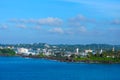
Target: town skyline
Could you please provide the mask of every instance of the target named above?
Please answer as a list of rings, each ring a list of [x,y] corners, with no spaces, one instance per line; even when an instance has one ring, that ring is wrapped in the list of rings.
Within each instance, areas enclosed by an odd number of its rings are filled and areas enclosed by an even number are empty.
[[[17,0],[19,1],[13,0],[1,0],[0,3],[0,9],[1,13],[0,18],[0,44],[7,44],[28,43],[37,43],[42,42],[40,43],[57,44],[89,44],[93,43],[100,44],[107,44],[120,45],[120,40],[119,36],[120,32],[120,5],[119,6],[120,1],[116,0],[90,0],[92,1],[86,0],[87,1],[81,0],[46,0],[42,1],[34,0],[36,1],[30,0]]]

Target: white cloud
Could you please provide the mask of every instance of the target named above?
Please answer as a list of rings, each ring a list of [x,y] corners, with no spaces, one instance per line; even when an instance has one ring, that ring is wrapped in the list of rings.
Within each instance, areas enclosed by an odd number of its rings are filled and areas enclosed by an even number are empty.
[[[83,26],[81,26],[80,28],[79,26],[79,31],[82,32],[87,32],[87,28]]]
[[[0,29],[7,29],[9,27],[5,24],[0,24]]]
[[[68,24],[69,27],[78,27],[82,25],[80,22],[75,22],[69,21]]]
[[[38,22],[38,24],[42,25],[55,26],[60,26],[62,24],[62,20],[58,18],[55,18],[50,17],[46,18],[40,19],[36,22]]]
[[[65,34],[75,35],[77,34],[88,35],[96,33],[94,34],[96,34],[100,32],[104,32],[102,31],[98,30],[100,29],[95,29],[93,28],[97,26],[96,25],[97,21],[93,19],[90,19],[84,16],[79,14],[80,15],[74,16],[76,17],[72,17],[68,19],[67,20],[69,21],[63,24],[63,21],[59,18],[55,18],[51,17],[38,19],[14,19],[10,20],[16,23],[16,22],[18,23],[14,25],[18,25],[16,27],[25,29],[25,27],[26,29],[29,25],[30,29],[38,30],[42,30],[43,29],[52,33]],[[101,27],[101,25],[104,26],[109,26],[112,24],[110,23],[115,24],[120,24],[120,20],[118,19],[112,21],[111,22],[109,21],[105,22],[108,24],[102,24],[103,22],[102,20],[100,25],[99,23],[97,27],[97,28],[101,28],[100,27],[102,28],[104,27]],[[45,27],[47,26],[55,26],[53,27]],[[60,27],[63,26],[62,28]],[[90,27],[89,25],[90,23]],[[44,25],[44,29],[43,27]],[[113,30],[112,28],[111,30]]]
[[[16,25],[16,27],[24,29],[26,28],[26,25],[22,24],[18,24],[20,25]]]
[[[39,30],[42,28],[39,26],[35,26],[34,29]]]
[[[69,19],[71,21],[85,21],[87,19],[82,15],[80,14],[74,17]]]
[[[28,20],[24,19],[18,19],[12,18],[14,19],[10,19],[9,22],[18,23],[28,23]]]
[[[116,25],[120,25],[120,20],[118,19],[116,19],[111,22],[111,23]]]
[[[120,28],[116,27],[111,27],[107,30],[114,31],[120,31]]]
[[[50,30],[49,31],[49,32],[62,34],[64,33],[64,30],[63,29],[58,27],[59,28],[54,28]]]
[[[80,14],[78,14],[78,15],[68,20],[74,21],[78,21],[89,22],[95,23],[97,21],[94,19],[90,19]]]
[[[31,24],[29,23],[34,24],[36,24],[34,25],[39,24],[41,26],[61,26],[62,24],[62,20],[58,18],[49,17],[47,18],[34,19],[10,19],[9,21],[14,23],[18,23]]]
[[[91,19],[87,18],[84,16],[79,14],[79,15],[76,16],[68,19],[68,25],[74,27],[80,27],[85,24],[89,23],[96,24],[96,20],[95,19]]]

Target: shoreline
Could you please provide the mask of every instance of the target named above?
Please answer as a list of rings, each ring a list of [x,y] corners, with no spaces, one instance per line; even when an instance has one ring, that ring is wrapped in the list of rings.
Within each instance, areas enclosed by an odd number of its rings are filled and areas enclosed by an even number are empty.
[[[61,62],[75,63],[84,63],[97,64],[120,64],[120,62],[116,62],[106,61],[102,61],[104,62],[99,61],[95,60],[97,61],[87,60],[79,60],[69,59],[64,57],[60,58],[54,57],[47,57],[49,56],[45,57],[33,56],[20,56],[18,57],[23,57],[24,58],[25,57],[37,59],[41,59],[54,60]]]
[[[69,59],[64,57],[58,58],[54,56],[55,57],[51,56],[53,57],[48,56],[44,57],[36,56],[32,56],[18,55],[12,56],[8,56],[4,55],[6,56],[2,55],[2,56],[0,54],[0,57],[17,57],[29,58],[38,59],[42,59],[53,60],[61,62],[74,63],[83,63],[96,64],[120,64],[120,62],[113,62],[109,61],[105,62],[107,61],[100,62],[102,61],[98,61],[96,60],[97,61],[87,60],[79,60]]]

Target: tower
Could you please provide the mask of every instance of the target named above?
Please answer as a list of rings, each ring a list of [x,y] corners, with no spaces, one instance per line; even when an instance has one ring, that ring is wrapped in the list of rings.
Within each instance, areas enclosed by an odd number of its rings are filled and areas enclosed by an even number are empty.
[[[103,50],[101,48],[100,53],[101,55],[103,51]]]
[[[112,50],[114,53],[115,50],[113,46]]]
[[[79,48],[76,49],[76,54],[80,53],[79,52]]]

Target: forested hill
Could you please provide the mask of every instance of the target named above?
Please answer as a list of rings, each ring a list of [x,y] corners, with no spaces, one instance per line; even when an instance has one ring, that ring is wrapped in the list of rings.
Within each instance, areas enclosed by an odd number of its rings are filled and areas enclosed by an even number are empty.
[[[70,50],[78,48],[82,50],[87,49],[97,50],[98,49],[104,49],[108,50],[113,48],[113,46],[116,50],[120,50],[120,45],[116,45],[102,44],[85,44],[87,45],[77,44],[73,45],[67,44],[55,44],[57,45],[43,43],[35,43],[31,44],[0,44],[1,47],[6,47],[10,46],[14,47],[18,47],[31,48],[35,49],[40,48],[56,48],[67,49],[65,50],[70,49],[72,49]]]

